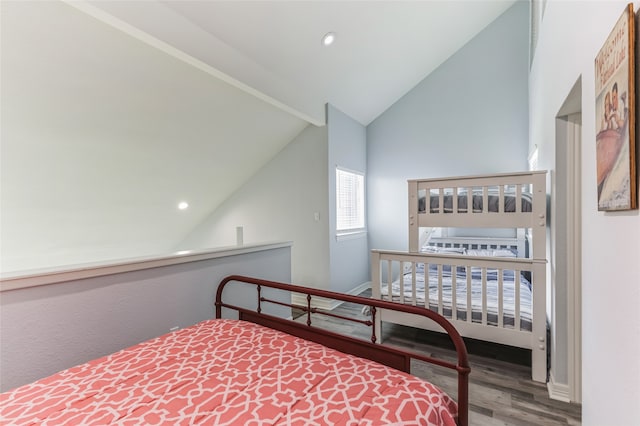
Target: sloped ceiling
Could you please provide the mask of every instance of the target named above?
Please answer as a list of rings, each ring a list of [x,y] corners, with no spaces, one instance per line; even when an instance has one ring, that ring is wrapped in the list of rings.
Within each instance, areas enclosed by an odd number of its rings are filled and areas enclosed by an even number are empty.
[[[0,250],[3,272],[167,252],[308,124],[323,125],[326,101],[365,124],[369,123],[513,3],[504,1],[400,2],[209,2],[203,1],[35,2],[2,1],[2,110]],[[322,47],[319,38],[330,30],[339,36],[334,46]],[[179,200],[191,203],[186,211],[177,210]]]
[[[317,125],[324,124],[324,105],[327,101],[363,124],[368,124],[513,4],[515,0],[363,1],[201,1],[169,0],[160,2],[94,1],[92,5],[201,60],[209,65],[293,109],[295,114]],[[336,33],[336,42],[328,48],[321,44],[321,37],[328,32]]]

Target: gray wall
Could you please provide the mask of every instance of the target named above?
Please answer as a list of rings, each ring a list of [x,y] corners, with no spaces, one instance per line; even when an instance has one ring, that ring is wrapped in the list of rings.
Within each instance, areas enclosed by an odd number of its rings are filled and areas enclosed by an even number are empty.
[[[518,2],[367,127],[367,144],[369,248],[404,250],[408,249],[407,198],[406,179],[517,171],[527,170],[528,132],[528,45],[529,11],[528,2]]]
[[[218,282],[227,275],[240,274],[290,283],[290,247],[276,249],[138,271],[1,292],[0,325],[1,338],[0,353],[0,390],[5,391],[75,365],[110,353],[168,332],[173,327],[185,327],[214,316],[214,298]],[[241,304],[243,300],[249,300],[244,289],[230,289],[228,301]],[[270,310],[280,315],[291,315],[280,308]]]
[[[366,174],[366,131],[364,126],[331,105],[327,105],[328,149],[328,182],[329,196],[328,200],[329,220],[330,278],[331,290],[343,292],[348,292],[356,286],[369,281],[369,261],[368,242],[366,232],[358,236],[337,240],[336,235],[336,180],[335,171],[337,166]]]
[[[329,280],[328,214],[327,209],[327,128],[309,125],[266,165],[260,170],[188,235],[175,249],[182,250],[232,245],[236,243],[236,226],[243,226],[244,243],[261,243],[267,241],[292,241],[292,281],[304,285],[324,288]],[[320,219],[315,220],[317,212]]]

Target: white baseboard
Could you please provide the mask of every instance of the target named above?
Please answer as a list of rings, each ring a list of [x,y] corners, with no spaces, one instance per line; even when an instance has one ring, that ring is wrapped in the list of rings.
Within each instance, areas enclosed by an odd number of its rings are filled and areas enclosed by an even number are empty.
[[[549,381],[547,385],[549,396],[552,399],[568,403],[571,402],[569,385],[565,384],[556,383],[552,373],[550,373]]]
[[[364,291],[371,288],[371,281],[368,281],[361,284],[348,292],[348,294],[353,295],[358,295]]]
[[[324,298],[320,297],[312,297],[311,303],[311,307],[320,309],[325,310],[332,310],[338,307],[338,306],[344,302]],[[293,305],[306,306],[307,304],[306,296],[302,294],[298,293],[292,293],[291,302]],[[357,295],[361,293],[365,290],[371,287],[371,282],[369,281],[361,284],[347,292],[345,294],[353,295]]]

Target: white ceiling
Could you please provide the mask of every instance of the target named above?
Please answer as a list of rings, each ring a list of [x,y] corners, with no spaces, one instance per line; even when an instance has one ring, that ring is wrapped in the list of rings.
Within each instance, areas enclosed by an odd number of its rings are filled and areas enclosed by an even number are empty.
[[[137,1],[93,2],[67,1],[18,2],[0,1],[2,25],[2,112],[0,229],[3,272],[168,252],[309,124],[323,125],[326,102],[367,125],[512,4],[508,1],[348,2],[310,1],[277,2]],[[325,49],[319,39],[328,31],[337,32],[336,44]],[[177,202],[184,200],[191,204],[187,211],[177,211]]]
[[[324,124],[324,104],[330,103],[366,126],[513,4],[515,0],[370,1],[183,1],[97,1],[92,3],[113,16],[194,57],[221,72],[280,103],[301,118],[318,125]],[[337,41],[330,47],[321,46],[321,37],[329,31],[337,33]]]

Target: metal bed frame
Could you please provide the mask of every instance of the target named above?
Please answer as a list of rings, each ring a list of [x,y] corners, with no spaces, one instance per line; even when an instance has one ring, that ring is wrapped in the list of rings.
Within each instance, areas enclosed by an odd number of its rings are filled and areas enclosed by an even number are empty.
[[[468,426],[468,377],[470,370],[465,343],[453,325],[446,318],[428,309],[328,291],[243,276],[233,275],[223,279],[218,286],[215,303],[215,318],[222,318],[223,308],[237,311],[239,319],[263,325],[359,357],[369,359],[405,372],[410,373],[410,361],[414,359],[457,371],[458,378],[457,400],[458,408],[457,425]],[[377,311],[382,309],[403,312],[435,323],[449,335],[457,353],[457,360],[456,364],[416,353],[385,345],[379,342],[375,324]],[[319,314],[365,325],[371,328],[370,342],[327,330],[313,325],[312,314]],[[311,306],[313,296],[367,306],[371,313],[371,319],[361,319],[344,316],[321,310]],[[251,309],[231,304],[223,301],[223,292],[229,284],[256,286],[257,309]],[[302,310],[306,316],[306,322],[300,322],[263,313],[263,305],[268,303]],[[262,287],[294,293],[300,293],[306,296],[307,306],[299,306],[264,297]]]

